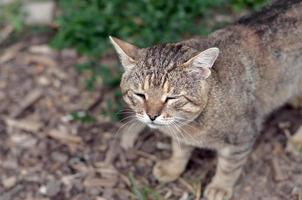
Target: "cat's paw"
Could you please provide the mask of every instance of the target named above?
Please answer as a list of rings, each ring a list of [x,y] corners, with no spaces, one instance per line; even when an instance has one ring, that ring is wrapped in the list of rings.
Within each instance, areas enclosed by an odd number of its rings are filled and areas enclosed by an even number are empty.
[[[211,184],[209,185],[208,185],[204,193],[204,198],[205,196],[207,200],[230,200],[232,196],[233,190],[232,192],[232,188],[219,186],[215,184]]]
[[[171,161],[169,160],[164,160],[156,163],[156,164],[153,168],[153,174],[157,180],[164,183],[171,182],[175,180],[180,176],[183,171],[183,169],[178,167],[174,165],[174,166],[171,165]]]

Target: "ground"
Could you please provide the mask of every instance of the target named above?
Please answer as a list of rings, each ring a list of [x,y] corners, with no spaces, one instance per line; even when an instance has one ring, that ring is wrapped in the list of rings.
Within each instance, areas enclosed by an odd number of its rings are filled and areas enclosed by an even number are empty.
[[[175,182],[163,185],[158,183],[151,173],[152,167],[157,159],[167,158],[170,154],[170,148],[169,139],[157,132],[146,129],[139,138],[134,148],[126,151],[119,146],[119,133],[120,122],[112,122],[105,117],[99,114],[105,97],[109,92],[102,89],[102,84],[97,85],[96,89],[91,92],[85,88],[85,75],[80,76],[73,65],[85,58],[79,57],[73,50],[65,50],[61,52],[48,49],[48,37],[40,36],[26,38],[3,49],[0,56],[0,200],[63,200],[67,199],[84,200],[163,199],[200,199],[205,185],[210,181],[215,169],[215,153],[204,150],[196,150],[184,174]],[[289,148],[288,140],[302,123],[302,110],[287,105],[271,115],[266,123],[263,131],[257,142],[235,190],[234,200],[302,200],[302,155]],[[85,110],[97,117],[96,122],[89,124],[71,120],[70,112]]]

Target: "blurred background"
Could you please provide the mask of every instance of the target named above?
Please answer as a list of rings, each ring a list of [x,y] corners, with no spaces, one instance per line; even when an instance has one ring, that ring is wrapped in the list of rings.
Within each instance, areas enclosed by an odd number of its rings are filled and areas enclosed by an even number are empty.
[[[146,130],[133,149],[125,151],[121,149],[118,141],[125,118],[119,85],[122,70],[107,37],[112,35],[142,47],[165,42],[174,42],[196,36],[204,36],[235,21],[242,16],[258,10],[271,2],[267,0],[198,0],[182,1],[142,0],[138,1],[110,0],[0,0],[0,162],[0,200],[46,200],[50,199],[61,200],[70,199],[85,200],[136,199],[140,200],[159,199],[199,199],[204,186],[213,173],[214,165],[213,154],[209,152],[197,152],[189,165],[189,169],[179,181],[165,185],[158,184],[150,172],[156,159],[169,157],[170,151],[169,139],[157,133]],[[301,110],[288,107],[280,114],[281,118],[275,119],[269,124],[267,129],[274,133],[280,128],[292,131],[298,127],[297,115],[301,117]],[[283,147],[286,136],[282,132],[275,137],[276,143],[268,145],[258,152],[264,166],[266,161],[264,152]],[[259,196],[268,195],[272,193],[272,188],[258,184]],[[255,175],[263,173],[269,169],[261,166]],[[243,184],[239,191],[249,191],[248,186]],[[273,190],[278,195],[283,195],[282,190]],[[251,175],[249,181],[260,181]],[[243,197],[245,193],[238,193],[238,198]],[[289,115],[292,119],[288,122]]]

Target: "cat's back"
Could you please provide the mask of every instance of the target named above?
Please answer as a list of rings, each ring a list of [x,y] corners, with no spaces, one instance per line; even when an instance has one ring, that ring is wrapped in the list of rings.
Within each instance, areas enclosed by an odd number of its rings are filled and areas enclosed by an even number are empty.
[[[249,104],[259,108],[259,112],[268,113],[286,102],[293,96],[302,93],[302,7],[302,0],[279,0],[269,7],[259,12],[247,17],[241,19],[234,24],[228,27],[217,31],[213,33],[206,39],[195,39],[184,42],[188,45],[201,50],[215,46],[220,49],[220,54],[213,68],[213,77],[219,86],[217,92],[229,97],[229,102],[225,103],[235,102],[234,105],[244,105]]]

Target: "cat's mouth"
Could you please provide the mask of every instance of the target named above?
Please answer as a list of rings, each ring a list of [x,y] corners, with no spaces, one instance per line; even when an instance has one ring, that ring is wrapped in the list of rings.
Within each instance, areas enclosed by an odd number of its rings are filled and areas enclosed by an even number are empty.
[[[165,126],[165,124],[161,124],[153,122],[148,123],[147,124],[150,128],[154,129]]]
[[[138,120],[142,122],[148,126],[149,127],[153,129],[156,129],[162,127],[168,126],[172,124],[173,124],[173,120],[169,119],[169,120],[158,119],[154,120],[149,119],[149,118],[146,114],[142,115],[138,115],[138,113],[136,116]]]

